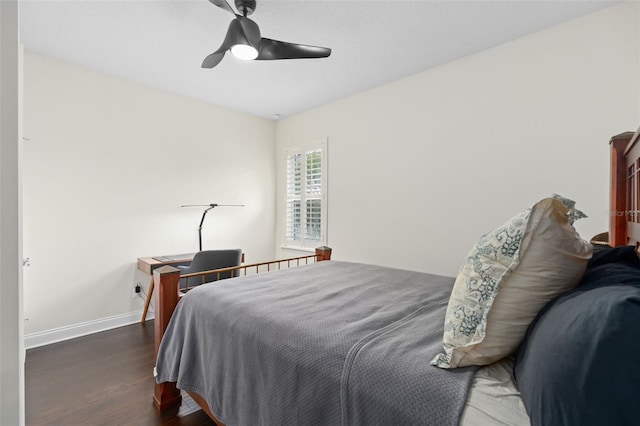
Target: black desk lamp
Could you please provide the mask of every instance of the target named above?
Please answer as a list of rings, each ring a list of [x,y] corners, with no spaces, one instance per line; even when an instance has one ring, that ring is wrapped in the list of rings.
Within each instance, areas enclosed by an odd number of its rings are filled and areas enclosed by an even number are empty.
[[[213,204],[201,205],[183,205],[180,207],[208,207],[204,211],[202,216],[198,230],[199,240],[199,251],[202,251],[202,229],[205,217],[208,212],[216,207],[244,207],[244,205],[223,205],[212,203]]]

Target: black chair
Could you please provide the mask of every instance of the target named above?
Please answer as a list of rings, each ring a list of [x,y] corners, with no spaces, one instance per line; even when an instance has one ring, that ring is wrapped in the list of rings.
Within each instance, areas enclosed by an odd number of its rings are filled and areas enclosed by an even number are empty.
[[[187,274],[217,269],[239,266],[242,260],[242,249],[225,249],[223,250],[209,250],[201,251],[195,254],[190,265],[186,266],[178,266],[182,275]],[[181,278],[180,283],[180,289],[183,290],[206,283],[229,278],[239,276],[239,270],[234,271],[230,271],[193,277]]]

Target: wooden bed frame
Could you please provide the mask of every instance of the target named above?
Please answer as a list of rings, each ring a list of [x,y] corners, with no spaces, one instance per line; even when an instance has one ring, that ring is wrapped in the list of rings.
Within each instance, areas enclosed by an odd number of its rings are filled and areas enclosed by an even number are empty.
[[[611,156],[609,246],[633,245],[640,246],[640,128],[635,132],[626,132],[612,137],[610,141]],[[154,300],[155,312],[155,356],[157,356],[161,340],[180,297],[178,289],[180,274],[179,270],[169,266],[154,270],[154,279],[158,287]],[[231,270],[244,270],[245,275],[249,269],[257,272],[268,271],[273,264],[278,270],[284,262],[287,266],[296,266],[302,262],[331,260],[331,249],[327,247],[317,248],[314,255],[257,264],[245,265],[235,268],[229,268],[213,271],[225,272]],[[155,384],[154,403],[161,411],[180,404],[181,400],[180,390],[176,388],[175,383]],[[187,392],[218,426],[225,425],[215,418],[204,399],[196,393]],[[211,270],[199,274],[212,274]]]
[[[610,246],[633,245],[637,246],[640,240],[640,128],[635,132],[626,132],[613,137],[610,142],[611,150],[611,168],[609,241]]]
[[[155,359],[157,357],[160,344],[174,310],[182,295],[179,290],[180,270],[171,266],[165,266],[154,270],[154,281],[157,287],[154,297],[155,318],[154,322],[155,342]],[[311,255],[251,264],[243,265],[236,267],[225,268],[185,275],[191,277],[220,273],[231,271],[238,271],[243,275],[267,272],[273,269],[283,269],[320,261],[327,261],[331,259],[332,248],[324,246],[315,249],[315,254]],[[162,411],[168,409],[181,403],[181,394],[175,383],[156,383],[154,389],[154,404]],[[213,416],[207,404],[201,396],[193,392],[187,392],[202,408],[215,423],[220,426],[225,426]]]

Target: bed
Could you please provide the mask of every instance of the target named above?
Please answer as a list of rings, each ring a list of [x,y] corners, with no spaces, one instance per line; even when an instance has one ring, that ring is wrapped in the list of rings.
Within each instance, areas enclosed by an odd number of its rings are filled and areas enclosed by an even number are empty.
[[[640,344],[640,328],[632,326],[640,317],[640,262],[634,248],[640,240],[639,131],[620,134],[611,139],[611,184],[609,245],[596,247],[579,236],[571,224],[584,216],[569,199],[554,194],[535,203],[483,237],[472,247],[457,278],[332,260],[330,248],[322,247],[312,256],[258,265],[243,265],[243,276],[199,287],[183,295],[178,294],[179,271],[169,267],[156,270],[156,375],[154,402],[162,411],[181,402],[180,390],[188,392],[217,425],[555,425],[636,424],[640,415],[640,364],[636,359]],[[267,273],[246,273],[254,267]]]

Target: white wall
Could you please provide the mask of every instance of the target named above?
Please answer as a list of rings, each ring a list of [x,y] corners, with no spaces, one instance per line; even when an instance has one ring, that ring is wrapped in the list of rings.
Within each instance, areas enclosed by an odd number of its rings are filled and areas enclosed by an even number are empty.
[[[139,281],[147,288],[149,278],[136,270],[136,257],[193,252],[198,249],[197,230],[203,208],[180,208],[184,204],[245,204],[245,208],[219,207],[208,213],[203,230],[203,249],[242,247],[248,263],[273,258],[275,124],[271,121],[223,109],[184,97],[150,88],[27,52],[24,67],[24,134],[29,139],[24,148],[24,251],[31,264],[25,271],[25,331],[28,336],[75,325],[109,319],[124,322],[139,318],[144,301],[132,298],[134,284]]]
[[[22,255],[21,190],[21,142],[20,138],[21,126],[21,49],[19,43],[18,5],[16,1],[1,1],[0,6],[0,425],[24,425],[24,362],[21,259]]]
[[[463,258],[477,238],[541,198],[555,192],[575,199],[590,218],[576,224],[585,239],[606,230],[608,195],[608,141],[611,135],[637,128],[640,111],[638,2],[622,4],[355,96],[277,122],[277,217],[283,218],[284,148],[322,137],[328,137],[329,164],[328,241],[336,259],[358,261],[451,275],[456,274]],[[283,220],[277,222],[276,249],[280,249]]]

